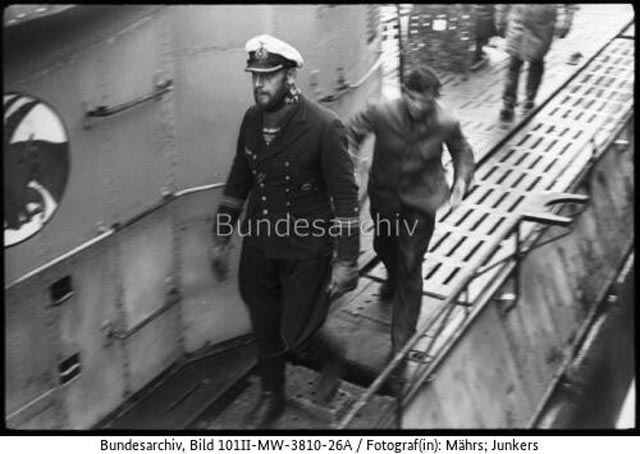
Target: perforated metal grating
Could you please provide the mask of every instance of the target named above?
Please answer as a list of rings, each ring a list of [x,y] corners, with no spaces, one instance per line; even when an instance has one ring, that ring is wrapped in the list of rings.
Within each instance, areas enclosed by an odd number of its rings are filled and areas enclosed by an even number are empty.
[[[430,324],[441,312],[445,298],[468,273],[480,266],[485,269],[514,253],[514,236],[502,242],[488,262],[478,263],[478,259],[497,238],[505,237],[514,224],[517,210],[526,210],[541,191],[562,191],[576,174],[582,170],[591,153],[591,138],[596,144],[607,137],[627,104],[620,106],[622,99],[632,103],[633,85],[633,46],[631,40],[615,38],[633,22],[633,10],[626,5],[582,5],[567,39],[555,41],[547,57],[544,80],[537,98],[542,107],[536,112],[528,125],[500,148],[496,148],[520,119],[520,111],[514,123],[506,127],[497,120],[507,56],[491,52],[492,63],[466,80],[459,75],[443,74],[443,104],[455,112],[480,164],[476,174],[477,186],[467,197],[462,206],[452,214],[442,212],[423,265],[425,282],[420,324]],[[387,278],[382,263],[367,270],[359,286],[334,310],[328,325],[349,339],[349,358],[353,363],[377,370],[385,361],[389,343],[375,340],[376,352],[359,345],[373,343],[371,330],[384,332],[390,327],[390,310],[378,304],[379,283]],[[490,284],[501,267],[497,267],[472,281],[462,298],[471,301]],[[359,265],[366,267],[374,257],[371,231],[361,236],[362,248]],[[466,307],[458,306],[454,310],[444,332],[452,331],[465,315]],[[569,57],[578,51],[582,56],[578,65],[569,64]],[[525,234],[536,226],[525,221],[520,230]],[[436,351],[441,341],[437,337],[431,351]],[[425,342],[436,333],[431,329],[424,338]],[[421,342],[414,348],[421,349],[425,343]],[[368,211],[366,205],[361,212],[365,216]],[[610,82],[606,77],[618,79]],[[567,83],[579,71],[578,75]]]
[[[620,38],[614,40],[553,98],[537,112],[534,118],[484,161],[476,175],[477,184],[461,206],[454,213],[445,212],[438,216],[438,223],[425,264],[425,293],[419,326],[428,328],[409,353],[409,375],[415,377],[427,371],[444,346],[469,316],[468,304],[478,300],[479,292],[490,289],[500,266],[475,277],[467,288],[464,283],[483,265],[490,265],[515,253],[515,243],[509,235],[522,217],[536,211],[543,211],[544,205],[552,199],[550,194],[566,191],[588,167],[596,149],[603,147],[633,110],[634,44],[631,40]],[[526,237],[536,225],[526,222],[519,227],[521,237]],[[383,267],[379,266],[370,271],[369,276],[376,279],[384,278]],[[464,288],[468,289],[458,297],[457,304],[447,304],[450,298]],[[350,414],[366,406],[362,400],[355,404]]]
[[[425,262],[425,288],[430,295],[445,298],[456,284],[456,277],[467,271],[474,257],[493,236],[503,233],[502,227],[508,219],[520,215],[531,195],[541,191],[564,192],[591,158],[592,150],[606,135],[606,130],[616,124],[633,105],[634,57],[634,44],[628,40],[617,39],[556,97],[541,110],[527,127],[515,136],[480,168],[476,177],[477,183],[459,209],[441,216]],[[506,240],[498,253],[499,257],[513,252],[511,243]]]

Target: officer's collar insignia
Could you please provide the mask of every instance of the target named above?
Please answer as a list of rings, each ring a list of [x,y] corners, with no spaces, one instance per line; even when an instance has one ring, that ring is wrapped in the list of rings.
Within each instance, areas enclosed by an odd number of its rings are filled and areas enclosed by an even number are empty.
[[[268,58],[269,54],[267,50],[265,49],[264,45],[265,43],[261,41],[260,44],[260,48],[256,51],[255,55],[256,59],[262,60],[266,60]]]

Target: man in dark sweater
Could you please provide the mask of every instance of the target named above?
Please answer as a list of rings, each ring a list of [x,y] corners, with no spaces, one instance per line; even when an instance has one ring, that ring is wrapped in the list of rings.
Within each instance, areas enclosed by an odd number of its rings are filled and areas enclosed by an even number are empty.
[[[368,188],[374,231],[374,248],[387,269],[388,279],[381,292],[382,299],[393,299],[392,330],[392,354],[396,354],[415,333],[422,300],[423,279],[421,274],[422,262],[434,230],[436,210],[447,201],[456,209],[468,188],[474,172],[475,164],[471,148],[461,132],[459,122],[443,109],[436,100],[440,94],[441,82],[432,70],[425,66],[412,68],[406,75],[401,98],[394,100],[371,104],[346,122],[352,155],[357,155],[359,147],[367,135],[374,134],[376,138]],[[452,158],[454,170],[453,185],[451,191],[446,181],[442,161],[443,147],[445,143]],[[403,379],[400,373],[395,378]]]

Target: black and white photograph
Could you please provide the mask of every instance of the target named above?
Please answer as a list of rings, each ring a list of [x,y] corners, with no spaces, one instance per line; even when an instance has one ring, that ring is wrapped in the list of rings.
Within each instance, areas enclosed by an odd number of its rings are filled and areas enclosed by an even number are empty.
[[[635,175],[634,160],[635,12],[632,3],[539,4],[14,4],[5,6],[3,18],[4,432],[93,433],[163,431],[178,435],[227,431],[243,434],[365,431],[375,434],[447,430],[584,431],[602,429],[613,434],[637,430],[634,289]],[[423,438],[394,452],[539,450],[496,439],[482,446],[463,440],[441,447]],[[157,452],[206,452],[215,440],[183,442],[167,438]],[[216,442],[214,450],[249,450],[240,439],[228,445]],[[105,439],[100,450],[114,452],[127,448]],[[368,444],[362,453],[391,451]]]

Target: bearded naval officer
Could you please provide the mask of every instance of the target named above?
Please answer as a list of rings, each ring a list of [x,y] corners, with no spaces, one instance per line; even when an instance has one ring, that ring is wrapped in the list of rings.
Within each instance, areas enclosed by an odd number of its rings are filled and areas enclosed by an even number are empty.
[[[245,71],[251,73],[255,104],[246,111],[240,127],[236,153],[214,221],[210,254],[212,268],[221,280],[226,277],[228,267],[231,226],[235,226],[246,201],[246,212],[241,226],[244,231],[239,270],[240,293],[248,309],[258,349],[258,369],[262,390],[259,400],[248,416],[248,423],[254,428],[267,428],[273,425],[285,408],[285,370],[287,355],[301,356],[322,367],[317,393],[322,401],[328,401],[336,389],[345,349],[323,328],[331,300],[355,288],[358,280],[359,228],[358,192],[344,124],[334,113],[305,97],[296,84],[297,70],[303,67],[303,57],[294,47],[270,35],[260,35],[249,40],[245,45],[249,56]]]

